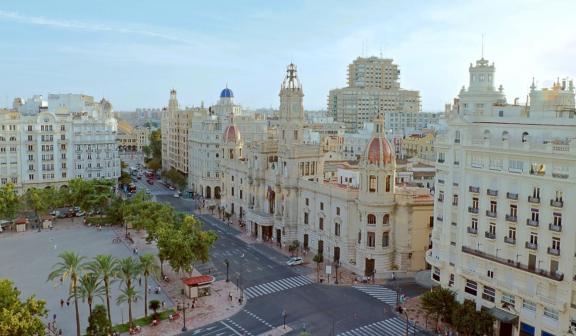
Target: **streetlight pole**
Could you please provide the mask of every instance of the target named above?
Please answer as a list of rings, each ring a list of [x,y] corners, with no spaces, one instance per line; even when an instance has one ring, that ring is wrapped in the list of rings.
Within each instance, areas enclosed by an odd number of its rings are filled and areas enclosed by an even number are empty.
[[[241,281],[240,282],[241,286],[240,288],[241,292],[240,297],[240,301],[243,302],[244,284],[243,285],[244,280],[243,278],[244,260],[245,255],[244,252],[241,256],[242,261],[240,271],[240,277]]]
[[[229,282],[229,260],[227,259],[226,258],[224,262],[226,266],[226,282]]]
[[[283,329],[286,329],[286,321],[287,313],[285,309],[284,309],[282,313],[283,321]]]
[[[183,301],[181,305],[180,302],[177,305],[177,310],[179,310],[183,312],[183,326],[181,330],[182,332],[186,332],[187,331],[186,322],[186,307],[184,302]]]
[[[340,262],[341,261],[337,260],[334,262],[335,272],[335,284],[339,284],[338,279],[338,269]]]

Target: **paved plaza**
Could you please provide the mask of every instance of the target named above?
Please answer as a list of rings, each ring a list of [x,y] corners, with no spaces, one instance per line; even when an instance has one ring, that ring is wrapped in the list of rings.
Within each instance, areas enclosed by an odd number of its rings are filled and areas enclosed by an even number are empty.
[[[45,230],[41,232],[29,231],[22,233],[6,233],[0,234],[0,278],[8,278],[14,281],[24,297],[35,294],[37,298],[45,300],[49,311],[49,321],[56,313],[56,327],[63,329],[63,335],[75,335],[75,317],[72,299],[69,306],[60,307],[60,299],[66,300],[68,291],[68,282],[63,284],[46,282],[47,277],[53,265],[59,261],[58,254],[69,249],[89,259],[99,254],[111,254],[118,258],[133,256],[132,248],[123,243],[112,243],[113,238],[118,234],[114,229],[108,228],[98,231],[94,228],[89,228],[79,224],[80,219],[75,219],[76,223],[71,223],[69,219],[63,219],[56,222],[54,231]],[[127,321],[128,308],[126,304],[122,306],[116,306],[115,301],[119,293],[120,282],[116,282],[112,286],[111,294],[112,316],[113,324],[122,323]],[[136,318],[144,315],[144,282],[142,278],[142,287],[138,287],[138,279],[134,282],[141,291],[141,299],[133,305],[133,317]],[[88,305],[79,300],[81,327],[83,332],[87,326]],[[149,300],[154,299],[165,301],[167,307],[173,306],[170,299],[162,293],[157,295],[152,292],[149,296]],[[149,279],[149,286],[157,286],[153,279]]]

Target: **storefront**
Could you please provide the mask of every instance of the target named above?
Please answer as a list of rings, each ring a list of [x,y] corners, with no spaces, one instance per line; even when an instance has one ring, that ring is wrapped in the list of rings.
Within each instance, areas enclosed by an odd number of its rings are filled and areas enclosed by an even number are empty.
[[[213,276],[207,275],[203,275],[199,276],[193,277],[183,279],[182,281],[184,285],[184,289],[185,295],[189,298],[195,298],[200,297],[207,296],[211,294],[211,286],[215,279]]]

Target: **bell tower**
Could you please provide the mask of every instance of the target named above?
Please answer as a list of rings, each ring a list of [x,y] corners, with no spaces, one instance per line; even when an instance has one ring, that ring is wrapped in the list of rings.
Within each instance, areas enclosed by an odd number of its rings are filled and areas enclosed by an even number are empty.
[[[288,65],[285,78],[281,86],[281,89],[279,94],[280,100],[279,117],[278,138],[282,144],[289,144],[302,143],[304,135],[303,132],[304,119],[303,96],[304,96],[301,84],[298,78],[296,65],[292,63]]]

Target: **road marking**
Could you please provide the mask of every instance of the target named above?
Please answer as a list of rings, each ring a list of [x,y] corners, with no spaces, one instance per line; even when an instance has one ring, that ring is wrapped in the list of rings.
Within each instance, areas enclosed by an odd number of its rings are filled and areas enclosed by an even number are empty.
[[[275,328],[271,324],[267,322],[263,319],[255,314],[245,309],[243,311],[257,320],[265,325],[271,329]]]
[[[242,334],[238,332],[234,329],[225,323],[224,321],[220,321],[220,323],[227,327],[227,328],[231,330],[237,335],[243,336],[242,335]]]
[[[338,336],[358,336],[356,335],[369,336],[373,335],[376,336],[391,336],[404,335],[406,330],[406,321],[401,319],[397,317],[393,317],[388,319],[380,321],[366,325],[347,331],[343,333],[339,333]],[[414,330],[414,324],[411,322],[409,322],[409,329],[410,331]],[[416,332],[422,331],[421,327],[416,326]]]
[[[305,276],[295,276],[274,281],[250,287],[245,290],[245,295],[247,299],[249,299],[278,292],[292,288],[303,286],[307,285],[312,284],[312,280]]]
[[[391,306],[395,306],[397,302],[398,295],[396,291],[379,285],[354,285],[352,287],[369,295]]]

